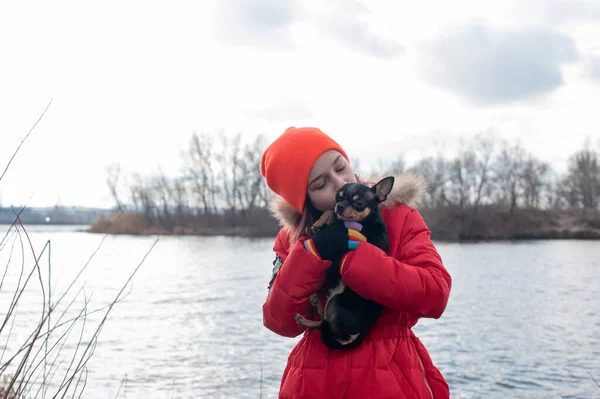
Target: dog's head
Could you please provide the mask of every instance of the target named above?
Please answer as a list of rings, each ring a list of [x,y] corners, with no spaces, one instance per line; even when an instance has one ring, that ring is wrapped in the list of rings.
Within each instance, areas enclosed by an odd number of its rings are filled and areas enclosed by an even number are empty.
[[[373,212],[381,202],[385,201],[393,186],[394,182],[394,177],[390,176],[384,178],[371,187],[360,183],[347,183],[340,189],[336,195],[336,204],[334,210],[338,218],[347,221],[362,221]]]

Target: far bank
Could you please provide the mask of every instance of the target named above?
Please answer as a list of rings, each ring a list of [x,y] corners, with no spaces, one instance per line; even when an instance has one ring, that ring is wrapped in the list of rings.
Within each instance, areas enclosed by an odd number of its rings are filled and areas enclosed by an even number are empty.
[[[517,209],[512,212],[492,207],[482,207],[476,212],[450,208],[436,209],[419,209],[431,231],[432,239],[440,241],[459,242],[512,240],[555,239],[600,239],[600,213],[596,212],[523,209]],[[94,233],[141,235],[169,235],[214,236],[218,235],[259,238],[275,237],[279,229],[276,221],[272,219],[265,209],[250,215],[241,216],[237,219],[231,215],[206,215],[184,216],[160,223],[148,223],[149,218],[142,213],[129,212],[98,217],[87,231]]]

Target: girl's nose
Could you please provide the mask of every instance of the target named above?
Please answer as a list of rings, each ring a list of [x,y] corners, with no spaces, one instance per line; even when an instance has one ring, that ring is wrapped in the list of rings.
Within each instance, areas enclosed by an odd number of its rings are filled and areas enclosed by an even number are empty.
[[[341,177],[337,176],[334,177],[335,188],[336,192],[340,190],[345,184],[345,182]]]

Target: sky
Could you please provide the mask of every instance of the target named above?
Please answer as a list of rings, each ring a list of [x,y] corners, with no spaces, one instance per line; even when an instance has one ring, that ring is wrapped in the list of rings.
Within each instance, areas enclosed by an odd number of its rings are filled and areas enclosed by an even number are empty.
[[[519,140],[525,148],[560,171],[565,169],[568,156],[582,147],[586,139],[600,147],[600,2],[594,0],[409,2],[384,0],[358,1],[310,0],[126,1],[99,2],[31,1],[0,2],[0,173],[25,135],[51,103],[0,183],[2,206],[25,204],[32,206],[72,205],[98,207],[114,206],[106,184],[106,168],[117,161],[125,172],[149,175],[160,169],[175,177],[182,166],[181,154],[193,132],[244,133],[250,140],[259,133],[272,140],[290,126],[317,126],[330,135],[365,167],[402,154],[407,165],[424,156],[455,152],[463,141],[478,133]]]

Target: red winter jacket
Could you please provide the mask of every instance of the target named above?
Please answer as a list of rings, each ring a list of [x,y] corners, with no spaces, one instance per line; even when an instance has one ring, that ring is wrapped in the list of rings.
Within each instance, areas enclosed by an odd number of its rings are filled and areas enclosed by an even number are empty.
[[[331,261],[323,261],[305,249],[302,238],[290,248],[287,229],[283,228],[278,235],[273,249],[283,263],[274,279],[267,299],[263,306],[263,320],[266,327],[279,335],[293,337],[304,334],[291,353],[281,381],[279,399],[312,398],[324,399],[449,398],[449,388],[443,376],[433,363],[426,349],[411,329],[421,317],[440,318],[447,304],[452,281],[430,239],[430,231],[418,211],[406,205],[418,192],[420,180],[408,174],[396,177],[395,188],[381,210],[389,235],[389,249],[387,253],[367,242],[361,242],[346,260],[342,273],[343,282],[361,296],[384,305],[385,309],[376,324],[359,346],[353,349],[340,351],[328,349],[322,342],[318,330],[305,330],[295,322],[295,313],[314,318],[308,298],[315,291],[323,298],[322,286]],[[285,221],[286,215],[287,209],[279,215]]]

